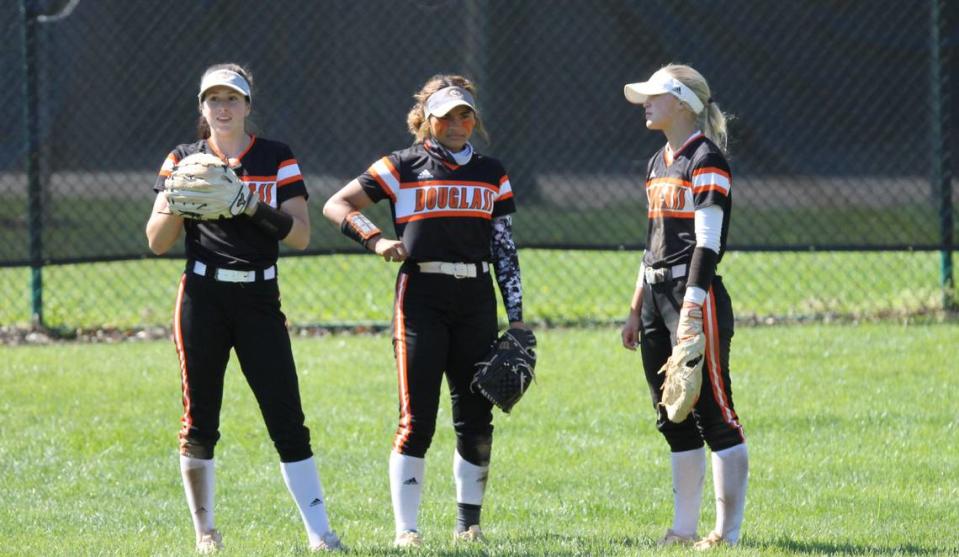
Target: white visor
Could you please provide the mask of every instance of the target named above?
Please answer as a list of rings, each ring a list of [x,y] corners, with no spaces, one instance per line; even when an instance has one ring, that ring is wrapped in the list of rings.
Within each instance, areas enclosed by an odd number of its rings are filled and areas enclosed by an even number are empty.
[[[701,113],[704,107],[703,103],[695,93],[680,81],[663,69],[661,69],[652,75],[648,81],[628,84],[624,86],[624,93],[627,100],[635,104],[643,104],[649,96],[668,93],[684,102],[697,114]]]
[[[209,73],[203,77],[198,95],[198,99],[202,104],[204,93],[210,89],[217,86],[224,86],[236,91],[252,101],[251,95],[250,86],[246,79],[238,73],[227,69],[221,69]]]
[[[439,90],[432,94],[426,101],[424,108],[425,115],[428,117],[432,115],[440,118],[446,115],[449,111],[458,106],[466,106],[476,112],[475,103],[474,99],[470,92],[464,88],[456,86],[451,86]]]

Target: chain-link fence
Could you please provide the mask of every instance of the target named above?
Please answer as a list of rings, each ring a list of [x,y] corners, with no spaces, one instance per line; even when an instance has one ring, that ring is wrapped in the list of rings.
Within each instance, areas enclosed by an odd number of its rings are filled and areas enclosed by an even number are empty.
[[[393,268],[364,256],[333,255],[359,251],[320,215],[323,200],[383,154],[410,144],[404,118],[419,85],[434,73],[461,72],[478,81],[480,109],[493,140],[477,146],[505,162],[519,202],[514,232],[522,250],[529,318],[561,322],[605,321],[624,314],[647,228],[643,175],[647,158],[663,143],[662,135],[644,129],[642,110],[624,102],[622,84],[643,79],[667,61],[691,63],[708,78],[719,106],[730,114],[734,204],[727,257],[720,271],[738,280],[729,286],[743,314],[757,317],[905,313],[940,309],[958,234],[953,225],[952,150],[949,79],[959,64],[950,54],[957,37],[955,6],[941,0],[864,0],[837,2],[557,0],[543,3],[497,0],[232,1],[20,0],[0,4],[5,40],[0,65],[9,85],[0,90],[0,238],[0,325],[25,325],[36,312],[54,327],[167,324],[179,262],[149,260],[143,228],[152,203],[155,174],[172,146],[193,140],[198,77],[209,64],[235,60],[254,73],[254,121],[263,135],[290,143],[306,176],[314,226],[308,257],[281,261],[287,313],[296,324],[389,320]],[[369,213],[381,226],[390,220],[383,203]]]

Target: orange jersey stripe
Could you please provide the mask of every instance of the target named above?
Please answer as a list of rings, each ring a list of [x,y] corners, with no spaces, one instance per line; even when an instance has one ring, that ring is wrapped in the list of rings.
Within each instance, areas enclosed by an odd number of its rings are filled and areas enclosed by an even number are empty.
[[[693,177],[702,174],[706,174],[713,173],[721,175],[729,179],[731,178],[730,174],[726,171],[720,168],[716,167],[705,167],[693,171]]]
[[[474,181],[450,180],[427,180],[429,181],[407,182],[400,183],[400,189],[412,189],[436,186],[474,186],[495,191],[498,189],[495,185],[483,182]]]
[[[374,179],[379,185],[385,194],[396,204],[396,196],[392,193],[387,185],[381,177],[375,173],[371,174]]]
[[[433,212],[417,214],[407,217],[396,218],[396,222],[401,223],[412,222],[426,219],[452,217],[465,217],[482,218],[487,220],[491,220],[491,216],[489,213],[476,211],[433,211]]]
[[[728,195],[728,189],[723,187],[715,185],[696,187],[693,188],[693,193],[697,194],[710,191],[716,191],[721,193],[724,195]]]
[[[289,178],[277,182],[277,186],[284,186],[298,181],[302,181],[302,175],[296,175]]]
[[[692,187],[692,182],[677,178],[669,177],[663,177],[661,178],[652,178],[646,182],[646,187],[649,188],[661,185],[674,185],[682,187]]]
[[[669,218],[690,219],[694,219],[695,216],[694,211],[685,211],[687,212],[664,210],[655,210],[653,211],[648,211],[647,215],[649,219],[656,218]]]

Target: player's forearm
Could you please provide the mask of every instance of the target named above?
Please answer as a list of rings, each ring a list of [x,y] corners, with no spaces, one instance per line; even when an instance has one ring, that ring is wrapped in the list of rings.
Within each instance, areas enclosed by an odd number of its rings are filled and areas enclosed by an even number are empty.
[[[641,313],[644,278],[644,264],[641,262],[636,281],[634,292],[630,301],[630,314],[637,315]]]
[[[157,196],[153,209],[145,230],[151,252],[157,255],[161,255],[167,252],[177,241],[183,229],[183,218],[170,213],[163,194]]]
[[[294,249],[303,250],[309,245],[310,237],[310,226],[294,215],[293,221],[293,225],[287,236],[281,240],[283,244]]]
[[[642,306],[643,286],[638,286],[635,290],[631,299],[630,304],[630,313],[632,314],[639,315],[641,311]]]
[[[171,249],[177,241],[183,228],[183,218],[173,215],[158,215],[157,218],[151,218],[147,225],[146,232],[149,247],[152,252],[157,255],[162,255]]]
[[[340,226],[348,215],[355,211],[359,211],[372,204],[372,200],[363,192],[362,188],[357,180],[352,180],[339,191],[329,198],[323,208],[323,215],[336,226]]]

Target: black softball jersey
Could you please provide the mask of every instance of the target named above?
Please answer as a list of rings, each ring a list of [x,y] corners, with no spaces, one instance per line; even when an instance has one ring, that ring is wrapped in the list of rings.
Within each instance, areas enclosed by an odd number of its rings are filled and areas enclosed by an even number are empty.
[[[719,260],[724,255],[731,211],[731,174],[729,166],[720,148],[701,133],[696,133],[688,139],[680,149],[672,153],[667,144],[649,160],[646,179],[646,191],[648,203],[648,225],[647,244],[643,262],[647,268],[657,268],[689,263],[696,245],[694,210],[716,205],[722,209],[723,215]]]
[[[184,220],[186,257],[191,261],[196,260],[218,268],[249,270],[265,269],[277,263],[279,247],[277,240],[264,232],[244,214],[234,218],[212,221]],[[253,136],[246,150],[238,157],[228,162],[243,182],[258,195],[260,201],[276,209],[286,200],[299,196],[309,198],[298,163],[290,147],[283,143]],[[174,166],[186,156],[200,152],[218,155],[205,139],[194,143],[179,145],[168,155],[161,168],[153,190],[162,191],[164,181],[171,173]]]
[[[374,202],[389,198],[397,237],[402,240],[412,261],[438,261],[478,263],[490,260],[491,219],[516,212],[509,178],[499,160],[474,152],[468,164],[458,166],[442,155],[442,148],[427,140],[403,150],[396,151],[378,160],[357,179],[365,192]]]

